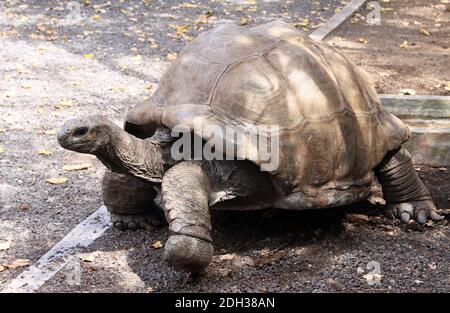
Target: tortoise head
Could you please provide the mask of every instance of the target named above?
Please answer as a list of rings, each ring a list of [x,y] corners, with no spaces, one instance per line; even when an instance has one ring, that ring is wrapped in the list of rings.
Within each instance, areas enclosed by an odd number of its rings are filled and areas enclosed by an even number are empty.
[[[68,121],[64,124],[58,133],[57,136],[58,141],[61,146],[66,149],[82,153],[97,154],[106,150],[111,142],[113,134],[117,126],[105,117],[97,115],[91,116],[80,118],[75,118]]]
[[[71,119],[64,124],[58,133],[57,138],[59,143],[63,148],[77,152],[91,154],[95,155],[106,167],[115,172],[133,175],[151,182],[160,182],[165,170],[165,164],[171,163],[170,152],[170,145],[168,140],[162,140],[161,135],[155,134],[155,136],[146,140],[140,139],[128,133],[103,116],[95,115],[86,117]]]

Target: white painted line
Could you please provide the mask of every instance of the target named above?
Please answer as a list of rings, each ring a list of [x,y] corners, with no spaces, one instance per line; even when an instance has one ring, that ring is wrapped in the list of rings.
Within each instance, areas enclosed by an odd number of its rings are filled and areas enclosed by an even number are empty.
[[[1,291],[1,293],[29,293],[34,292],[59,271],[72,259],[75,253],[88,246],[96,239],[102,235],[111,225],[108,211],[105,206],[102,206],[79,224],[45,254],[34,264],[14,279],[5,287]]]
[[[312,33],[311,32],[310,37],[316,40],[320,41],[324,39],[329,33],[338,27],[366,2],[366,0],[353,0],[345,6],[341,11],[330,18],[324,25],[317,29]]]

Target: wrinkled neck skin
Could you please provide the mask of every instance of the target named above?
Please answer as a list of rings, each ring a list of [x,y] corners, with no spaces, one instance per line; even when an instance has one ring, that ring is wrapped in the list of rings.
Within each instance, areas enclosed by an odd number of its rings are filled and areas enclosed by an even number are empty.
[[[130,134],[118,127],[113,127],[111,131],[111,143],[104,149],[96,154],[97,158],[107,167],[111,170],[115,172],[132,175],[150,182],[160,183],[165,172],[169,168],[175,164],[171,157],[170,150],[170,145],[171,139],[169,130],[162,129],[158,129],[156,133],[150,138],[144,139],[140,139]]]

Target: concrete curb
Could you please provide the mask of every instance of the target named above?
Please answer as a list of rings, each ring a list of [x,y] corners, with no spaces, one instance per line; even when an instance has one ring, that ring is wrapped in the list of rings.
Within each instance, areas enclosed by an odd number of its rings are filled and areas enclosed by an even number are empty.
[[[422,164],[432,166],[450,166],[450,96],[403,96],[383,94],[379,96],[381,101],[385,108],[403,121],[410,127],[411,133],[411,138],[405,145],[411,154],[414,162],[417,164]]]
[[[385,108],[387,108],[392,113],[400,118],[413,118],[436,119],[446,119],[450,118],[450,96],[433,96],[429,95],[419,96],[404,96],[398,95],[380,94],[379,97]]]

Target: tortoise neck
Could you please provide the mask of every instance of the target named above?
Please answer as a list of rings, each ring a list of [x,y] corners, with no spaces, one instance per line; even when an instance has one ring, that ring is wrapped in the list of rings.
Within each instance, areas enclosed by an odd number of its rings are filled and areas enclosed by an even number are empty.
[[[161,139],[157,134],[148,139],[140,139],[132,135],[117,127],[112,130],[111,135],[111,142],[107,149],[106,153],[102,153],[98,158],[111,170],[117,172],[131,175],[145,180],[151,182],[161,182],[164,174],[167,169],[173,165],[173,161],[170,157],[170,147],[169,143]]]

